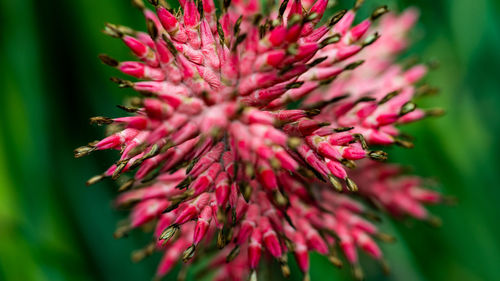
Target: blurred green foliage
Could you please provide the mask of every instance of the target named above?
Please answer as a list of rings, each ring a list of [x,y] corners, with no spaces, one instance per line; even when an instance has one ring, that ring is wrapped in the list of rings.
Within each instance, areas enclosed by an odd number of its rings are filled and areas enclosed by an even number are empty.
[[[144,29],[143,17],[124,0],[76,0],[70,1],[0,0],[0,84],[2,88],[0,114],[0,280],[151,280],[158,257],[133,265],[130,260],[130,251],[141,246],[147,238],[139,233],[126,239],[114,240],[112,234],[117,221],[124,216],[109,206],[115,187],[111,182],[88,188],[83,185],[86,179],[104,169],[109,162],[109,154],[99,153],[80,160],[72,159],[72,149],[91,139],[102,136],[102,130],[88,125],[88,117],[98,115],[116,116],[120,112],[112,107],[132,92],[118,89],[105,78],[117,74],[101,64],[95,56],[103,51],[123,60],[130,56],[120,42],[102,35],[99,31],[107,21]],[[369,280],[500,280],[500,226],[497,221],[500,214],[498,181],[499,170],[500,106],[500,28],[500,2],[492,0],[402,1],[367,1],[361,12],[365,14],[379,4],[388,4],[394,11],[416,4],[423,12],[415,33],[418,41],[408,54],[421,54],[422,59],[438,58],[442,66],[428,75],[427,81],[441,89],[440,96],[417,101],[419,105],[431,107],[438,104],[449,112],[445,117],[407,126],[404,130],[416,137],[416,146],[413,150],[390,149],[391,160],[413,165],[416,174],[437,179],[442,191],[459,197],[459,205],[452,207],[433,207],[432,211],[443,219],[444,226],[435,230],[422,223],[410,221],[395,223],[385,220],[383,227],[398,237],[398,244],[383,246],[393,272],[389,277],[384,277],[376,264],[368,259],[362,260]],[[337,270],[321,257],[313,256],[311,277],[314,281],[331,280],[351,280],[348,269]],[[341,6],[351,5],[350,1],[340,1]],[[297,272],[290,280],[301,280]]]

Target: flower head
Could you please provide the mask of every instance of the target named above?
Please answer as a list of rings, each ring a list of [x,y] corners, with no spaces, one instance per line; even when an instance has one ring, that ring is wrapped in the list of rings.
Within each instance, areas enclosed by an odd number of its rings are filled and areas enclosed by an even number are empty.
[[[405,68],[395,62],[396,55],[408,45],[407,34],[417,16],[413,9],[398,16],[391,14],[384,16],[379,24],[374,24],[387,10],[386,6],[375,9],[370,18],[352,26],[360,1],[350,10],[339,11],[325,23],[321,22],[328,0],[285,0],[267,15],[260,14],[260,2],[256,0],[225,1],[218,17],[213,0],[180,0],[180,10],[169,9],[162,1],[152,1],[154,12],[137,0],[135,4],[145,15],[148,33],[139,32],[123,26],[107,24],[104,32],[123,41],[140,61],[120,62],[106,55],[100,55],[101,61],[140,81],[111,78],[121,87],[130,87],[142,94],[143,98],[131,100],[127,106],[119,106],[132,115],[118,118],[93,117],[91,123],[109,124],[112,132],[108,137],[75,150],[77,158],[95,150],[114,149],[120,151],[120,158],[104,173],[89,180],[89,185],[107,177],[123,181],[116,206],[132,206],[130,219],[114,233],[119,238],[133,228],[155,224],[155,242],[132,255],[138,260],[155,251],[164,252],[156,275],[164,276],[180,259],[189,264],[213,248],[219,248],[208,267],[216,271],[215,280],[243,280],[249,275],[254,281],[261,258],[267,256],[278,260],[284,275],[289,274],[287,253],[293,254],[300,268],[306,275],[309,270],[309,252],[314,251],[326,256],[337,266],[343,265],[337,254],[339,248],[353,268],[355,276],[362,277],[356,250],[361,249],[385,265],[382,252],[373,239],[391,240],[389,235],[381,233],[369,218],[373,212],[349,195],[356,191],[396,215],[409,215],[423,220],[431,217],[421,203],[436,203],[442,200],[440,194],[422,189],[419,178],[400,176],[399,168],[373,162],[386,160],[387,153],[370,149],[371,145],[413,145],[400,135],[396,125],[418,120],[437,112],[418,109],[412,100],[417,92],[415,85],[428,70],[423,64]]]

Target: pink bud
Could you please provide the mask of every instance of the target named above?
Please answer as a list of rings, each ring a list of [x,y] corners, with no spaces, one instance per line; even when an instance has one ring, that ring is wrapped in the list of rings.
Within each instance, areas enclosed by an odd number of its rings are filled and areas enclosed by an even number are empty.
[[[158,6],[157,9],[157,14],[162,25],[165,29],[167,32],[171,33],[177,31],[179,27],[179,24],[175,16],[173,15],[166,9],[164,7]]]
[[[171,116],[173,112],[173,108],[167,104],[160,101],[161,100],[148,98],[149,99],[144,99],[144,107],[148,116],[148,117],[161,120],[166,119]]]
[[[355,17],[355,13],[351,10],[350,9],[334,27],[333,29],[335,33],[338,33],[344,35],[349,29]]]
[[[197,9],[196,5],[193,0],[187,0],[186,4],[184,8],[184,24],[188,27],[194,27],[198,25],[200,21],[200,15]]]
[[[327,159],[326,162],[328,164],[326,164],[329,170],[332,174],[338,178],[343,179],[347,178],[347,174],[345,170],[341,164],[335,160],[331,160]]]
[[[120,132],[114,134],[100,141],[95,145],[98,149],[102,150],[107,149],[114,148],[124,143],[129,141],[135,137],[139,134],[139,131],[135,129],[129,128],[126,129]]]
[[[264,244],[270,253],[272,255],[277,258],[282,256],[282,251],[281,246],[276,233],[272,228],[270,224],[269,219],[265,217],[262,217],[260,221],[260,228],[262,233],[262,237]]]
[[[161,260],[159,266],[157,270],[157,274],[158,276],[162,276],[169,272],[174,266],[178,261],[183,251],[190,245],[188,241],[185,239],[179,239],[166,251]]]
[[[131,214],[131,223],[134,228],[139,226],[151,220],[162,213],[169,204],[168,200],[160,199],[152,199],[143,201],[135,206]]]
[[[331,145],[337,146],[341,146],[346,145],[350,142],[354,140],[354,138],[351,133],[347,132],[343,132],[339,133],[331,134],[332,135],[328,136],[328,140]]]
[[[358,160],[364,158],[366,155],[366,153],[359,143],[353,143],[343,150],[342,155],[344,158],[352,160]]]
[[[123,40],[128,47],[132,50],[137,57],[142,58],[146,56],[148,52],[148,47],[146,46],[138,40],[135,38],[127,35],[123,37]]]
[[[287,31],[285,27],[281,26],[278,26],[269,33],[269,37],[268,39],[271,44],[273,47],[277,47],[281,45],[284,42]]]
[[[414,83],[421,79],[427,72],[427,68],[423,65],[417,65],[407,70],[404,74],[404,76],[408,83]]]
[[[203,8],[205,13],[209,14],[214,13],[216,8],[214,3],[213,0],[202,0],[203,4]]]
[[[229,180],[228,176],[226,172],[221,172],[218,176],[215,181],[215,193],[217,204],[220,207],[224,207],[226,204],[228,200],[229,194]]]
[[[365,233],[361,231],[357,230],[353,230],[352,234],[358,245],[366,252],[376,259],[380,259],[382,256],[381,250],[380,249],[374,241]]]
[[[277,179],[275,174],[265,162],[261,161],[260,164],[258,175],[261,182],[264,187],[269,190],[274,190],[278,189]]]
[[[293,241],[295,245],[294,251],[294,255],[297,261],[297,263],[302,272],[307,272],[309,269],[309,258],[307,246],[305,240],[304,236],[299,232],[297,232],[294,237]]]
[[[248,259],[249,267],[252,269],[256,269],[259,263],[261,255],[262,249],[262,235],[260,231],[260,229],[256,228],[252,233],[249,246],[248,247]]]
[[[357,41],[359,39],[367,32],[371,25],[371,21],[369,20],[364,20],[364,21],[353,27],[350,31],[351,37],[353,41]]]
[[[203,192],[213,183],[216,177],[221,169],[222,168],[220,163],[213,163],[210,167],[197,178],[190,186],[191,189],[195,190],[195,196],[202,193]]]
[[[193,242],[195,245],[199,243],[203,238],[206,234],[209,226],[212,215],[212,208],[209,206],[205,206],[201,212],[196,224],[193,237]]]

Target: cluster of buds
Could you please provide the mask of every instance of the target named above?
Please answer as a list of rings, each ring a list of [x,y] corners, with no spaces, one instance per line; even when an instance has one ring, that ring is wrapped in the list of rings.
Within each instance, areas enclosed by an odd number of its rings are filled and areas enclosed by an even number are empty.
[[[118,107],[131,114],[120,118],[91,117],[91,123],[109,125],[110,136],[76,149],[75,156],[80,157],[96,150],[114,149],[120,151],[120,158],[105,172],[90,179],[87,183],[92,184],[108,177],[121,182],[116,206],[132,208],[130,218],[118,227],[115,236],[122,237],[134,228],[154,226],[154,242],[133,253],[133,260],[140,260],[156,251],[164,253],[156,275],[164,277],[181,259],[187,266],[219,248],[204,272],[215,271],[213,280],[255,280],[261,258],[276,258],[284,275],[289,275],[288,260],[293,254],[307,281],[309,269],[309,252],[315,251],[325,256],[339,268],[345,261],[352,266],[355,278],[363,278],[356,251],[360,248],[387,268],[381,251],[372,238],[390,242],[391,236],[380,232],[370,220],[376,218],[371,210],[350,196],[353,192],[366,197],[391,213],[399,216],[408,214],[421,220],[431,217],[421,204],[442,201],[439,194],[422,189],[417,178],[400,178],[398,168],[377,162],[386,160],[387,154],[369,146],[398,144],[408,147],[413,145],[398,132],[396,125],[415,121],[440,111],[418,109],[412,100],[420,91],[415,85],[428,69],[422,64],[404,67],[394,62],[395,58],[407,44],[407,33],[416,19],[416,11],[410,10],[399,16],[388,14],[385,6],[376,9],[369,18],[353,26],[355,15],[362,1],[357,1],[352,9],[339,11],[325,22],[321,21],[329,0],[285,0],[267,14],[261,14],[260,1],[254,0],[223,1],[220,14],[211,0],[180,0],[180,9],[170,8],[164,1],[150,0],[150,8],[140,0],[133,0],[134,5],[144,12],[148,33],[140,32],[121,25],[107,24],[104,33],[122,40],[140,61],[119,62],[107,55],[99,55],[101,61],[140,81],[111,78],[121,87],[133,88],[143,96]],[[381,17],[381,24],[373,24]]]

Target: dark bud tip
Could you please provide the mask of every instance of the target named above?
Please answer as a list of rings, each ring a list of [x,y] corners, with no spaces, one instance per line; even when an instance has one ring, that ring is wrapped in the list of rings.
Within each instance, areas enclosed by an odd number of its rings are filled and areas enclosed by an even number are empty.
[[[354,161],[346,159],[342,159],[340,162],[345,166],[350,169],[352,169],[356,168],[356,165]]]
[[[146,257],[145,253],[141,250],[137,250],[132,252],[131,257],[132,262],[137,263],[141,261]]]
[[[90,146],[90,145],[88,146],[83,146],[75,149],[74,152],[74,156],[75,158],[79,158],[87,155],[96,149],[94,146]]]
[[[339,42],[341,38],[341,35],[339,34],[335,34],[331,36],[326,38],[322,41],[320,43],[320,47],[322,48],[328,45]]]
[[[258,26],[263,17],[263,15],[261,14],[256,14],[253,19],[252,22],[252,23],[254,26]]]
[[[377,232],[374,236],[379,240],[386,243],[392,243],[396,242],[396,238],[393,236],[389,234],[381,232]]]
[[[195,254],[196,246],[193,244],[184,251],[182,255],[182,259],[184,263],[186,263],[193,258],[194,254]]]
[[[190,176],[188,176],[175,187],[178,189],[182,189],[186,188],[190,185],[192,181],[192,177]]]
[[[449,196],[450,195],[446,196],[442,196],[441,198],[441,202],[444,204],[454,206],[458,204],[458,198],[454,196]]]
[[[151,19],[147,19],[146,26],[147,24],[147,29],[148,33],[153,40],[155,40],[158,36],[158,30],[155,24]]]
[[[338,268],[342,268],[343,267],[343,263],[340,258],[334,256],[330,256],[328,259],[334,266]]]
[[[204,18],[204,14],[203,1],[199,0],[197,2],[197,8],[199,15],[200,13],[200,18],[204,19],[202,18]]]
[[[159,154],[160,152],[160,148],[158,144],[154,144],[147,153],[143,156],[143,160],[146,160]]]
[[[361,134],[354,134],[355,139],[359,141],[362,146],[363,149],[366,150],[368,149],[368,146],[366,141],[363,135]]]
[[[247,35],[245,32],[244,34],[238,35],[238,37],[236,39],[232,48],[233,53],[234,52],[236,51],[238,46],[246,39]]]
[[[289,201],[288,200],[280,191],[276,190],[273,195],[273,198],[276,205],[280,207],[284,207],[288,205]]]
[[[174,56],[177,55],[177,51],[178,52],[173,43],[164,33],[162,36],[163,39],[166,43],[168,49]]]
[[[332,26],[339,22],[347,12],[346,8],[335,13],[331,20],[330,19],[329,26]]]
[[[287,90],[288,89],[292,89],[301,87],[304,83],[304,81],[299,81],[297,82],[293,82],[289,84],[288,84],[285,86]]]
[[[305,114],[309,117],[312,117],[320,114],[321,113],[321,109],[308,109],[310,110],[305,110]]]
[[[298,52],[298,45],[295,43],[293,43],[288,46],[286,50],[287,54],[292,55],[296,55]]]
[[[381,267],[384,274],[384,275],[388,276],[390,273],[390,267],[388,263],[385,259],[380,259],[379,262]]]
[[[426,84],[425,84],[416,89],[416,93],[415,95],[420,97],[423,96],[427,96],[436,95],[438,92],[439,94],[439,88],[435,87],[432,87]]]
[[[380,105],[385,103],[399,94],[400,92],[401,91],[397,90],[389,93],[381,99],[378,103]]]
[[[94,176],[87,181],[86,184],[88,186],[92,185],[100,181],[105,178],[105,175],[101,174],[102,175],[98,175]]]
[[[344,70],[353,70],[364,63],[364,60],[361,60],[351,63],[344,67]]]
[[[382,222],[382,218],[376,213],[372,211],[368,210],[363,213],[363,216],[370,220],[377,222]],[[371,201],[370,203],[372,203]]]
[[[113,119],[107,117],[97,116],[95,117],[91,117],[90,120],[90,124],[94,125],[95,124],[100,126],[101,125],[109,124],[113,123]]]
[[[327,85],[334,81],[337,77],[337,75],[334,76],[326,79],[324,79],[320,81],[320,85]]]
[[[133,252],[131,256],[132,261],[136,263],[141,261],[145,258],[149,256],[153,253],[155,249],[155,245],[154,243],[150,243],[145,247],[142,249],[141,249],[134,251]]]
[[[247,203],[248,203],[251,198],[251,196],[253,192],[253,188],[247,183],[245,184],[244,184],[241,191],[244,198]]]
[[[142,11],[143,9],[144,11],[145,7],[143,0],[132,0],[132,5],[138,9]]]
[[[353,276],[355,280],[360,281],[364,279],[364,274],[362,270],[362,269],[359,264],[356,264],[352,266],[352,270]]]
[[[414,147],[414,144],[411,142],[407,140],[404,140],[399,138],[395,138],[394,141],[396,145],[397,143],[397,145],[405,148],[409,148],[409,149]]]
[[[131,229],[132,228],[128,225],[124,225],[117,228],[113,234],[113,236],[115,239],[119,239],[123,237],[128,235],[128,234]]]
[[[312,62],[307,65],[310,69],[311,68],[321,63],[327,59],[329,57],[325,56],[323,57],[321,57],[316,59]]]
[[[429,109],[425,111],[425,115],[429,117],[438,117],[442,116],[446,113],[444,109],[438,108],[434,109]]]
[[[158,6],[159,4],[159,0],[148,0],[149,3],[154,6]]]
[[[120,38],[124,35],[122,31],[114,24],[108,23],[106,23],[104,28],[103,33],[109,36],[116,38]]]
[[[345,178],[347,179],[345,179],[348,190],[352,192],[356,192],[358,191],[358,187],[356,183],[351,179],[347,177]]]
[[[117,67],[119,64],[120,63],[116,60],[112,58],[106,54],[99,54],[98,57],[103,63],[109,66],[113,67]]]
[[[220,229],[217,234],[217,248],[220,249],[224,248],[226,245],[226,240],[224,236],[223,231],[224,230]]]
[[[190,162],[186,168],[186,174],[189,174],[199,160],[201,158],[197,157],[199,158],[196,158],[191,161]]]
[[[286,259],[282,258],[283,259],[280,259],[281,270],[282,274],[285,278],[289,278],[291,273],[290,268],[287,263]]]
[[[233,34],[238,35],[240,31],[240,26],[242,22],[243,16],[244,15],[240,15],[240,16],[235,23],[233,29]]]
[[[126,88],[135,86],[134,85],[134,83],[130,81],[115,77],[111,77],[110,80],[115,83],[121,88]]]
[[[319,16],[319,14],[314,12],[309,14],[304,18],[305,23],[306,22],[310,22],[318,18]]]
[[[371,102],[376,100],[375,98],[366,96],[367,97],[362,97],[355,101],[355,105],[356,104],[364,102]]]
[[[219,40],[221,45],[225,45],[225,39],[224,32],[222,26],[218,20],[217,22],[217,31],[219,36]]]
[[[426,64],[429,68],[433,70],[439,68],[440,64],[439,60],[435,59],[430,59],[432,60],[429,60]]]
[[[417,106],[414,102],[410,101],[407,101],[401,108],[399,114],[401,116],[405,115],[413,111],[417,108]]]
[[[365,0],[356,0],[354,5],[353,10],[356,11],[363,5],[364,1]]]
[[[379,150],[380,151],[370,151],[368,154],[369,158],[376,161],[386,161],[387,159],[387,153],[383,151]]]
[[[372,12],[371,16],[371,20],[374,21],[379,18],[383,15],[389,11],[389,10],[387,6],[388,5],[384,5],[384,6],[379,7]]]
[[[340,128],[336,128],[335,127],[334,132],[340,133],[341,132],[343,132],[349,131],[355,128],[353,127],[338,127]]]
[[[136,113],[139,109],[140,108],[127,106],[121,105],[117,105],[117,107],[129,113]]]
[[[179,205],[181,201],[182,200],[171,200],[172,203],[163,211],[163,213],[167,213],[177,208]]]
[[[120,186],[118,190],[120,192],[127,190],[131,187],[132,187],[135,181],[133,178],[131,179],[130,179]]]
[[[179,229],[179,226],[178,226],[174,224],[166,228],[161,234],[159,238],[159,240],[163,240],[163,243],[165,243],[173,237]]]
[[[117,164],[115,171],[113,173],[111,178],[114,180],[118,179],[121,175],[122,172],[126,166],[128,162],[128,160],[126,161],[121,161],[118,163]]]
[[[289,65],[286,65],[282,68],[281,69],[279,73],[279,75],[283,75],[289,71],[293,69],[293,65],[291,64],[287,64]]]
[[[440,218],[436,216],[430,215],[426,220],[426,221],[430,226],[435,227],[440,227],[442,226],[442,222],[441,218]]]
[[[237,257],[240,252],[240,248],[237,244],[231,251],[226,258],[226,262],[228,263],[232,261]]]
[[[296,137],[289,137],[287,141],[287,145],[290,149],[295,150],[298,148],[298,147],[302,142],[300,138]]]
[[[362,45],[364,47],[368,46],[372,44],[377,40],[378,40],[379,37],[380,39],[380,34],[377,32],[375,32],[375,33],[367,37],[364,41]]]
[[[279,16],[282,17],[283,17],[283,15],[287,7],[289,0],[284,0],[281,4],[279,8]]]
[[[343,191],[343,187],[341,182],[335,176],[331,175],[328,176],[330,182],[334,188],[337,192],[341,192]]]

